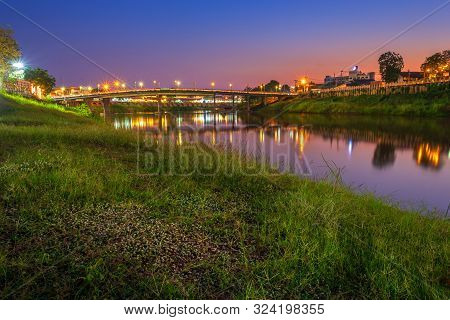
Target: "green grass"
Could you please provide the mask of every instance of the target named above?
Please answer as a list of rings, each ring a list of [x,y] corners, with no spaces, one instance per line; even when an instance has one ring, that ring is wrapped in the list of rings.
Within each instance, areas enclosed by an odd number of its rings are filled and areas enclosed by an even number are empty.
[[[309,113],[344,114],[356,114],[406,116],[435,117],[446,117],[450,116],[450,87],[443,88],[435,88],[425,93],[409,94],[375,95],[368,95],[344,97],[304,98],[278,102],[265,108],[259,108],[259,113],[273,113],[286,112]]]
[[[294,176],[277,174],[263,167],[251,176],[239,168],[251,163],[223,150],[215,151],[201,145],[177,147],[165,145],[157,147],[140,143],[140,151],[160,156],[153,165],[139,167],[141,173],[152,172],[157,168],[172,166],[180,175],[137,175],[137,143],[135,134],[115,130],[93,119],[21,99],[0,98],[0,298],[9,299],[65,298],[88,299],[118,298],[125,299],[179,298],[194,299],[250,298],[305,299],[430,299],[449,299],[449,221],[425,216],[388,205],[369,194],[357,195],[341,185],[300,179]],[[202,156],[197,163],[181,160]],[[141,165],[148,158],[141,156]],[[184,158],[172,157],[184,153]]]
[[[0,92],[4,97],[19,104],[33,106],[41,107],[46,109],[50,109],[57,110],[62,112],[76,114],[81,116],[92,117],[93,115],[89,108],[84,104],[76,106],[66,106],[60,105],[55,103],[50,100],[46,101],[42,101],[30,99],[19,95],[10,94],[5,92]]]

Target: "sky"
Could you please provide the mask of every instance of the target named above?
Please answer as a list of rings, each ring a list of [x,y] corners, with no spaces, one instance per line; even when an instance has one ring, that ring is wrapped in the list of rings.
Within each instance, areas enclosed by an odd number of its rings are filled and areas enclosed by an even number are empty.
[[[405,70],[418,71],[426,56],[450,48],[450,1],[444,0],[312,1],[290,0],[277,1],[197,0],[146,1],[142,0],[122,1],[100,0],[58,1],[0,0],[0,26],[13,29],[27,65],[46,69],[57,78],[57,84],[61,86],[94,85],[117,78],[129,85],[142,80],[149,88],[155,79],[164,87],[172,87],[174,79],[181,81],[183,87],[208,87],[213,80],[218,88],[225,88],[232,82],[234,88],[243,88],[248,85],[255,86],[273,79],[292,85],[295,79],[306,75],[319,84],[326,75],[339,74],[357,63],[363,71],[378,71],[377,56],[388,50],[396,51],[405,58]],[[406,29],[446,2],[445,7],[404,33]],[[384,47],[374,52],[382,43],[399,36]]]

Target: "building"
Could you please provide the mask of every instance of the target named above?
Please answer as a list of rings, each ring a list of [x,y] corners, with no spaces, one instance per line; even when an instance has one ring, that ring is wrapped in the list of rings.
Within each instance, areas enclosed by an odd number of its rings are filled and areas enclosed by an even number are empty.
[[[406,72],[401,72],[401,73],[398,79],[398,82],[402,83],[407,82],[415,82],[420,81],[424,79],[424,72],[408,71]]]
[[[10,79],[4,83],[4,88],[7,92],[35,98],[42,99],[43,97],[43,92],[41,88],[28,81],[15,79],[13,80]]]
[[[81,86],[77,87],[73,86],[74,87],[62,87],[53,89],[51,93],[50,92],[50,96],[56,96],[71,95],[75,95],[84,94],[92,92],[93,89],[90,87],[85,87]]]
[[[375,72],[364,73],[360,71],[358,66],[354,66],[348,73],[348,75],[332,76],[327,75],[324,80],[324,84],[327,86],[335,86],[356,84],[360,83],[369,84],[375,80]]]

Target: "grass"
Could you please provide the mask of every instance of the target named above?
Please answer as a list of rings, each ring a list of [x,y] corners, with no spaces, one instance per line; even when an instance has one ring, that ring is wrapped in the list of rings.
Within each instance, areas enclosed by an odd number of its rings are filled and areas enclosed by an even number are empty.
[[[401,115],[406,116],[435,117],[446,117],[450,116],[450,87],[442,88],[432,88],[428,92],[413,94],[372,95],[353,96],[345,97],[334,97],[299,99],[299,98],[279,102],[264,108],[259,109],[259,112],[264,113],[294,112],[301,113],[349,114],[388,115],[397,116]]]
[[[60,105],[55,103],[50,100],[46,101],[42,101],[30,99],[19,95],[10,94],[5,92],[0,93],[6,98],[17,103],[18,104],[41,107],[47,109],[51,109],[56,110],[67,113],[76,114],[81,116],[92,117],[93,115],[89,108],[84,104],[76,106],[66,106]]]
[[[254,166],[257,174],[247,175],[241,168],[250,163],[229,152],[212,150],[202,145],[170,146],[155,146],[139,143],[141,153],[156,155],[154,164],[140,165],[140,173],[157,172],[156,168],[170,167],[180,175],[153,174],[149,175],[136,174],[137,143],[135,134],[115,130],[88,116],[53,108],[23,99],[7,97],[0,98],[0,298],[7,299],[116,299],[267,299],[449,299],[449,221],[403,211],[368,194],[358,195],[337,183],[309,181]],[[141,156],[142,164],[149,157]],[[201,159],[196,162],[182,159]]]

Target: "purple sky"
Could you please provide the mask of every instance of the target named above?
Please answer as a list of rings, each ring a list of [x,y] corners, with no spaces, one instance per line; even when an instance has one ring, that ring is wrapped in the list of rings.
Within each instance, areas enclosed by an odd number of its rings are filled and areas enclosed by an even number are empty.
[[[1,0],[0,5],[0,25],[14,29],[27,64],[48,69],[57,79],[59,85],[92,85],[113,79],[111,73],[129,84],[143,80],[149,87],[155,78],[164,87],[172,86],[174,80],[181,80],[183,86],[190,87],[195,82],[198,87],[205,87],[214,80],[218,87],[226,87],[231,81],[237,89],[249,84],[253,86],[274,79],[291,84],[295,78],[305,75],[320,83],[324,76],[345,70],[386,41],[449,0],[347,1],[244,1],[180,1],[108,1],[102,0],[80,1],[57,1]],[[364,71],[377,71],[377,58],[383,51],[394,50],[403,55],[406,69],[417,70],[426,56],[450,48],[450,4],[359,64]],[[100,68],[79,55],[23,17],[27,17],[94,61]],[[1,2],[6,2],[20,13],[13,11]]]

